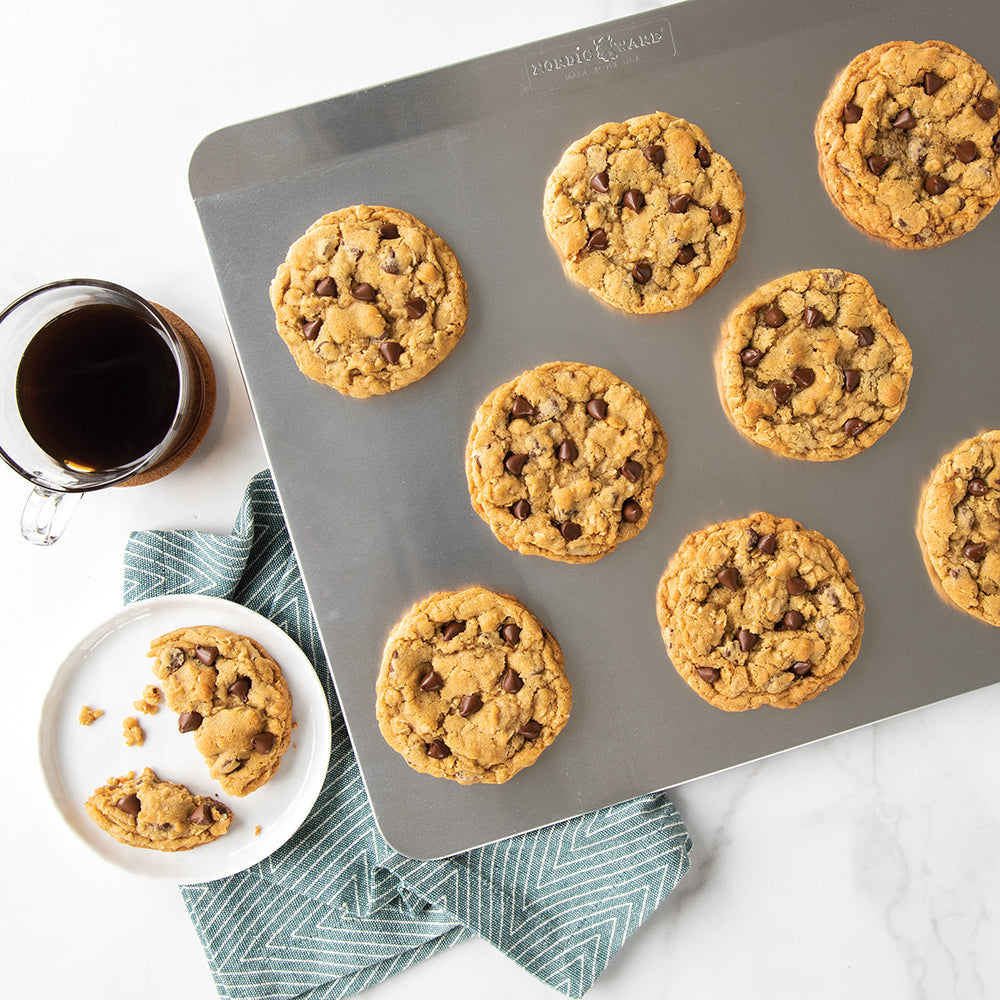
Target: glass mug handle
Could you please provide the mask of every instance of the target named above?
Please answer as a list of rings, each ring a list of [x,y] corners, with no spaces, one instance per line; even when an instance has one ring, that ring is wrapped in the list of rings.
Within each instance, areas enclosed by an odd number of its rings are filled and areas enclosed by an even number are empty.
[[[60,537],[71,515],[82,496],[80,492],[65,492],[49,490],[40,486],[36,486],[26,502],[21,519],[21,532],[23,537],[34,544],[41,546],[51,545]]]

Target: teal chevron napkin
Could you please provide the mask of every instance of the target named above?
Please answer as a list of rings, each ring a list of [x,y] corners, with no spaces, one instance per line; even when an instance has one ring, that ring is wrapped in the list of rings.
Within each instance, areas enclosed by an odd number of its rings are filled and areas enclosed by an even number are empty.
[[[307,997],[313,1000],[350,996],[476,933],[540,980],[571,997],[582,997],[625,941],[659,905],[688,869],[691,841],[676,809],[664,794],[654,794],[440,861],[415,861],[393,851],[378,832],[336,698],[272,480],[266,471],[251,480],[231,537],[188,531],[142,531],[131,534],[124,554],[125,603],[164,594],[205,593],[238,602],[276,622],[308,654],[324,685],[332,716],[333,746],[324,787],[307,821],[281,849],[245,871],[211,883],[180,887],[221,997],[234,999]]]

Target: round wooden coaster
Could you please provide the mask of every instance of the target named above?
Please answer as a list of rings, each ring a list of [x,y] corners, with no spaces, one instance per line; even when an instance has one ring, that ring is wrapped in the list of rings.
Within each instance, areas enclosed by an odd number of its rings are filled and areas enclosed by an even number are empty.
[[[201,376],[193,390],[201,398],[195,400],[194,405],[198,415],[189,433],[172,452],[155,465],[117,485],[123,487],[143,485],[160,479],[172,472],[189,459],[206,435],[213,418],[216,400],[216,379],[210,356],[199,338],[187,323],[171,311],[156,303],[151,303],[168,323],[189,351]]]

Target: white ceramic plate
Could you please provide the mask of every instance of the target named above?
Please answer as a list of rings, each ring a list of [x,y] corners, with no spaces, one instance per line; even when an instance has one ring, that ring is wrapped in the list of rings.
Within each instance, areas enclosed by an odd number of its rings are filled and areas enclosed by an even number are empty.
[[[179,595],[147,599],[124,607],[78,642],[59,667],[43,706],[38,742],[42,767],[53,800],[72,830],[104,860],[134,874],[182,884],[207,881],[235,873],[266,857],[289,839],[307,816],[322,789],[331,749],[331,729],[328,704],[318,676],[302,650],[276,624],[238,604],[209,596]],[[157,683],[147,653],[151,640],[176,628],[201,624],[217,625],[257,640],[280,665],[292,693],[295,727],[279,771],[266,785],[242,799],[223,794],[190,739],[178,732],[176,714],[161,703],[158,713],[146,716],[133,707],[146,685]],[[123,846],[93,823],[83,806],[89,795],[109,778],[148,766],[160,777],[186,785],[193,793],[214,796],[232,809],[235,817],[227,834],[215,842],[182,852],[162,852]],[[142,747],[126,747],[121,724],[128,715],[138,719],[146,736]],[[79,725],[79,712],[84,704],[104,712],[90,727]]]

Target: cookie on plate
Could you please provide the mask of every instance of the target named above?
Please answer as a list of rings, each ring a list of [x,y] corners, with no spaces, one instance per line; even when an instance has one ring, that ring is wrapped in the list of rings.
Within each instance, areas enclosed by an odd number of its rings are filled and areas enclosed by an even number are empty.
[[[755,290],[728,317],[718,360],[723,404],[733,424],[745,437],[784,456],[815,461],[830,461],[848,458],[866,449],[886,433],[905,408],[912,369],[911,347],[866,279],[856,274],[834,269],[816,269],[785,275]]]
[[[572,688],[565,674],[563,654],[556,640],[519,600],[477,586],[458,591],[440,592],[414,605],[392,631],[386,644],[376,687],[378,723],[385,740],[416,771],[465,783],[503,783],[534,762],[565,726],[572,706]]]
[[[995,81],[977,61],[956,46],[942,41],[889,41],[857,55],[841,73],[822,106],[815,127],[821,179],[834,202],[852,223],[871,235],[899,248],[916,249],[939,246],[974,229],[1000,199],[1000,92]]]
[[[86,812],[98,826],[123,845],[168,852],[189,850],[217,839],[228,831],[233,817],[230,809],[213,798],[194,794],[184,785],[161,779],[148,766],[137,778],[134,771],[120,777],[109,778],[106,784],[97,788],[85,803]]]
[[[939,461],[923,491],[918,522],[918,537],[930,572],[948,599],[961,609],[991,625],[1000,626],[1000,430],[990,430],[963,441]]]
[[[161,682],[166,705],[177,714],[180,733],[194,732],[194,745],[204,757],[210,773],[228,794],[241,797],[258,789],[273,777],[290,742],[292,726],[292,699],[280,667],[254,639],[215,626],[194,626],[177,629],[152,641],[148,655],[154,659],[152,670]]]
[[[813,698],[843,677],[860,650],[865,604],[847,561],[832,541],[790,519],[759,512],[749,516],[711,525],[686,537],[661,577],[656,596],[656,611],[667,651],[678,673],[694,691],[713,706],[728,711],[743,711],[765,705],[789,709]]]
[[[466,283],[454,252],[445,241],[421,221],[406,212],[392,207],[356,205],[325,214],[292,244],[269,289],[278,331],[299,367],[309,377],[357,399],[401,389],[423,377],[447,357],[464,334],[468,312]]]
[[[547,179],[542,212],[548,235],[558,251],[568,277],[608,304],[629,313],[659,313],[684,308],[712,287],[735,260],[745,226],[744,193],[740,178],[729,162],[713,148],[700,127],[661,111],[616,123],[605,123],[571,145]]]
[[[477,409],[466,449],[466,472],[473,507],[502,543],[512,550],[572,563],[593,562],[636,535],[648,523],[658,482],[662,476],[668,447],[666,433],[644,397],[637,390],[605,369],[581,363],[551,362],[528,371],[494,390]]]

